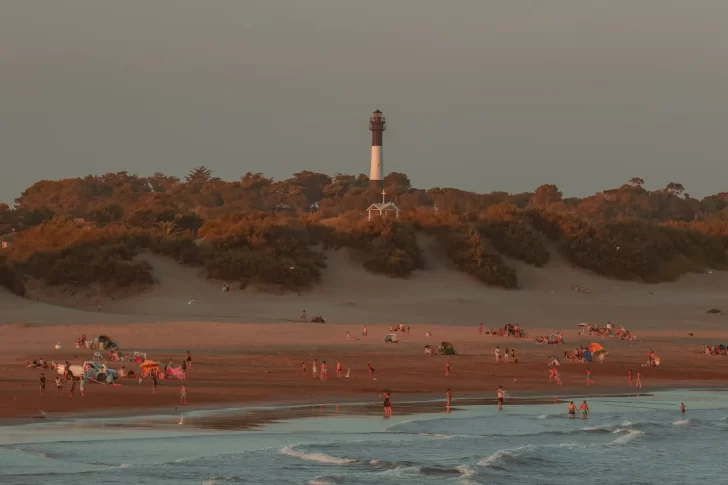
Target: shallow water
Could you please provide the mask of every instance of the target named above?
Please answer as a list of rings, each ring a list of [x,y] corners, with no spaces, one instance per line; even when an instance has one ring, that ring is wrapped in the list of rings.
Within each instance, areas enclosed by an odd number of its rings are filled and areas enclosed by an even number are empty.
[[[51,422],[0,428],[0,484],[237,484],[481,484],[654,484],[686,484],[705,480],[724,484],[724,447],[728,442],[728,393],[715,391],[670,391],[646,397],[588,399],[592,411],[587,421],[566,419],[566,404],[508,406],[500,413],[492,406],[472,406],[449,413],[397,417],[387,420],[378,416],[341,416],[301,419],[273,424],[256,431],[229,432],[194,429],[172,417]],[[686,416],[679,414],[680,401],[689,406]]]

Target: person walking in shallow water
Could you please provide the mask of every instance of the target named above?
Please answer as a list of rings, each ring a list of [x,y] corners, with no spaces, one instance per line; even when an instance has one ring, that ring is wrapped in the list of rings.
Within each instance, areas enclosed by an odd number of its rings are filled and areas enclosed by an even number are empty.
[[[579,409],[582,415],[582,419],[584,419],[584,420],[588,418],[589,408],[587,404],[586,400],[584,400]]]
[[[680,408],[682,414],[684,415],[686,411],[686,407],[685,407],[684,403],[681,403]]]
[[[445,367],[445,376],[448,377],[450,373],[451,365],[451,364],[450,360],[448,360]]]
[[[182,405],[186,405],[187,403],[187,393],[186,388],[183,384],[181,387],[180,394],[180,404]]]
[[[632,387],[633,383],[633,374],[631,368],[628,372],[628,382],[630,387]]]
[[[502,412],[503,406],[503,404],[506,393],[502,386],[499,386],[497,393],[497,398],[498,410]]]
[[[637,388],[641,389],[642,387],[642,383],[640,374],[638,371],[637,376],[636,382],[635,384],[635,388]]]

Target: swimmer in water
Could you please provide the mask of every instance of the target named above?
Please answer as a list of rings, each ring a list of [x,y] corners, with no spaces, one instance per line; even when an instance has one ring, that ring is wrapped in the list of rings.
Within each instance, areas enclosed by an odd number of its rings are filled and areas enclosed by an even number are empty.
[[[685,407],[684,403],[681,403],[680,408],[682,414],[684,415],[686,411],[686,407]]]

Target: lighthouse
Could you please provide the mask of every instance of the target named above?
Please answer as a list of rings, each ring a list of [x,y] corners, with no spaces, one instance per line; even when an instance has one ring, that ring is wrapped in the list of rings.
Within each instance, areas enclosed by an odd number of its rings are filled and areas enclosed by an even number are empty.
[[[378,185],[382,185],[384,172],[383,167],[383,143],[382,145],[383,132],[386,128],[386,120],[381,111],[376,109],[370,117],[369,128],[372,133],[371,164],[370,171],[370,182]]]

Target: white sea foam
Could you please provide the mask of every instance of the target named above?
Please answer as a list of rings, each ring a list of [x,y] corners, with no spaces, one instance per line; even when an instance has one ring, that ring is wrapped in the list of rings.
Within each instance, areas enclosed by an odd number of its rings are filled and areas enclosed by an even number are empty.
[[[286,446],[281,449],[279,453],[285,455],[299,458],[304,460],[330,464],[348,464],[356,462],[358,460],[352,459],[335,457],[322,453],[306,453],[296,449],[292,446]]]
[[[593,426],[589,427],[585,427],[581,429],[582,431],[591,432],[611,432],[612,430],[613,429],[609,426]]]
[[[544,419],[548,418],[548,414],[542,414],[537,417],[537,419]]]
[[[499,450],[486,458],[477,462],[477,465],[483,467],[493,467],[502,466],[505,461],[509,458],[517,458],[532,446],[527,445],[511,449]]]
[[[332,485],[330,484],[332,483],[328,482],[314,478],[307,483],[310,485]]]
[[[438,438],[443,439],[451,439],[457,437],[454,435],[449,435],[433,433],[418,433],[419,436],[425,436]]]
[[[630,421],[625,421],[621,423],[621,426],[631,426],[634,424]]]
[[[475,473],[475,471],[471,466],[467,465],[460,465],[454,468],[461,473],[462,477],[464,478],[468,478],[472,477]]]
[[[636,438],[645,434],[643,431],[635,430],[626,430],[626,432],[614,440],[609,444],[614,445],[620,445],[625,444],[631,441]]]
[[[681,419],[683,420],[678,420],[673,422],[672,424],[675,425],[685,425],[690,423],[691,422],[690,419]]]

